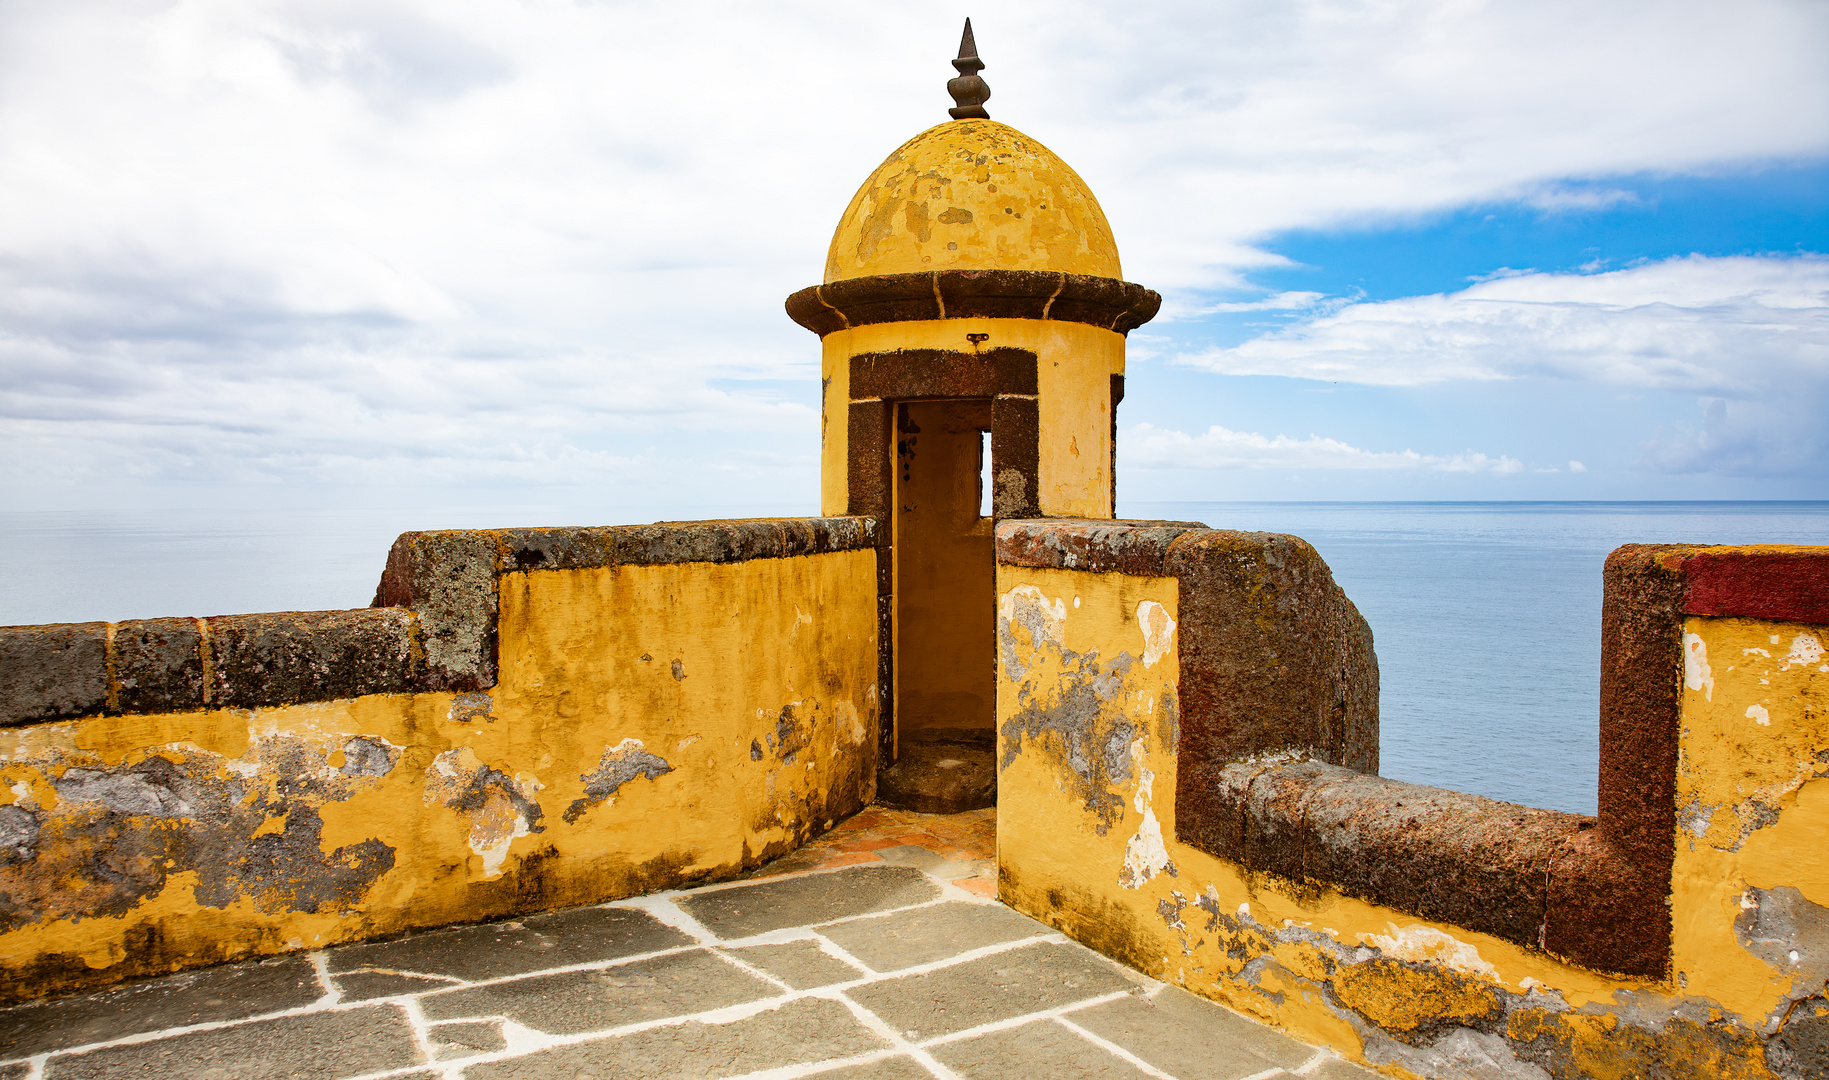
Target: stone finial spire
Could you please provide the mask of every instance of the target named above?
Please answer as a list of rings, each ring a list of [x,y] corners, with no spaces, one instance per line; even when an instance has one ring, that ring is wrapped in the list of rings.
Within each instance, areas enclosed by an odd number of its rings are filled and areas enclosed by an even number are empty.
[[[958,58],[951,62],[960,75],[948,81],[947,88],[957,106],[948,110],[953,119],[989,119],[989,114],[982,106],[992,94],[988,85],[977,73],[986,66],[978,56],[969,17],[965,22]]]

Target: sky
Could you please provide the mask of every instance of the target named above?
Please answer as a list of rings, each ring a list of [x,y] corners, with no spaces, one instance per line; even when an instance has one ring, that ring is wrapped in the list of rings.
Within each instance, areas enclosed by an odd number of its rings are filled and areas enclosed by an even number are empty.
[[[1163,293],[1162,315],[1132,334],[1119,444],[1119,503],[1248,499],[1829,499],[1829,4],[1804,2],[1294,2],[889,4],[366,0],[0,3],[0,497],[13,509],[531,505],[589,524],[708,512],[816,512],[819,344],[782,313],[786,295],[819,279],[832,229],[855,188],[898,144],[945,117],[948,62],[969,13],[992,90],[990,113],[1052,147],[1091,184],[1115,229],[1127,277]]]

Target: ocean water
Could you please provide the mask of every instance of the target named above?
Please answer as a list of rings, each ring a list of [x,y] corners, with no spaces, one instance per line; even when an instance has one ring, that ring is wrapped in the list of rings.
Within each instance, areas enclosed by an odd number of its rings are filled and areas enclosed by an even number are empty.
[[[1595,805],[1601,568],[1608,551],[1627,542],[1788,543],[1829,544],[1829,503],[1505,503],[1124,503],[1125,516],[1203,521],[1213,527],[1294,533],[1314,544],[1373,628],[1381,673],[1382,771],[1385,775],[1548,808],[1591,813]],[[522,508],[68,512],[0,513],[0,625],[360,607],[371,601],[392,538],[409,529],[578,524],[576,509]],[[629,507],[592,524],[766,514],[766,507],[701,507],[679,510]]]
[[[1539,807],[1592,814],[1597,799],[1599,654],[1603,564],[1608,553],[1624,543],[1829,543],[1829,502],[1737,503],[1462,502],[1458,503],[1131,503],[1119,507],[1126,516],[1199,520],[1212,527],[1280,532],[1301,536],[1315,546],[1373,630],[1380,670],[1381,774]]]

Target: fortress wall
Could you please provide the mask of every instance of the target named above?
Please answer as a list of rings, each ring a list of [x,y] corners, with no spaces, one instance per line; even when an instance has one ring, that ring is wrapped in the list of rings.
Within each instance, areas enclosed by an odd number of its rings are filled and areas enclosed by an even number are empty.
[[[1009,521],[998,529],[999,894],[1009,904],[1143,970],[1400,1076],[1611,1077],[1805,1077],[1829,1073],[1829,716],[1823,704],[1829,681],[1829,554],[1821,549],[1626,547],[1608,560],[1603,651],[1601,815],[1596,818],[1550,812],[1375,777],[1376,697],[1360,693],[1375,670],[1369,635],[1313,550],[1295,538],[1158,523]]]
[[[875,538],[870,520],[832,518],[618,527],[406,534],[394,545],[375,609],[0,629],[0,1000],[16,1000],[216,962],[621,897],[645,890],[729,877],[792,849],[867,803],[874,792],[878,720]]]

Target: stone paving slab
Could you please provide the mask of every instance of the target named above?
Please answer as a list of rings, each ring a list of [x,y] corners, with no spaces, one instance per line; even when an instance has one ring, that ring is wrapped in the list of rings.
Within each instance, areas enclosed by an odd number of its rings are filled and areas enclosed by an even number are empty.
[[[1042,1076],[1054,1080],[1150,1080],[1150,1074],[1079,1036],[1052,1020],[1041,1020],[942,1045],[932,1050],[935,1058],[967,1080],[1034,1080]]]
[[[1150,1064],[1183,1080],[1240,1080],[1277,1068],[1298,1066],[1313,1056],[1313,1048],[1270,1030],[1170,986],[1150,998],[1127,997],[1074,1012],[1066,1019],[1072,1025],[1119,1046]],[[1248,1024],[1255,1030],[1242,1030]]]
[[[934,1074],[913,1059],[905,1056],[878,1059],[870,1062],[817,1073],[818,1080],[933,1080]]]
[[[725,950],[726,954],[745,964],[752,966],[798,990],[812,989],[837,983],[853,981],[863,976],[865,972],[825,952],[815,940],[806,939],[777,944],[768,944]]]
[[[427,1037],[436,1059],[441,1061],[476,1056],[506,1049],[506,1041],[500,1023],[493,1021],[459,1021],[428,1026]]]
[[[741,938],[786,928],[910,906],[936,899],[941,892],[933,879],[913,867],[857,867],[844,872],[783,879],[738,888],[704,891],[683,896],[678,904],[708,930],[726,939]]]
[[[684,1016],[777,995],[780,990],[708,950],[696,950],[599,969],[538,975],[476,987],[429,994],[418,1000],[427,1020],[500,1016],[542,1033],[562,1035],[609,1029],[676,1016]]]
[[[877,972],[892,972],[929,963],[985,946],[1035,936],[1036,922],[1000,905],[954,902],[916,908],[892,915],[863,918],[821,927],[819,933]]]
[[[435,930],[390,941],[337,947],[327,953],[332,974],[365,970],[447,976],[466,981],[480,981],[576,964],[613,959],[693,944],[695,939],[642,911],[615,907],[590,907],[525,917],[519,920]]]
[[[413,1031],[400,1006],[381,1004],[336,1012],[310,1013],[259,1021],[50,1058],[44,1069],[45,1080],[178,1080],[332,1080],[425,1063]]]
[[[926,972],[885,979],[852,989],[848,995],[910,1039],[925,1039],[1105,995],[1127,992],[1142,986],[1142,978],[1075,944],[1039,942]]]
[[[138,982],[86,996],[27,1003],[0,1011],[0,1059],[19,1058],[147,1032],[211,1022],[233,1020],[311,1004],[323,994],[310,959],[295,955],[246,964],[228,965]]]
[[[118,1077],[229,1080],[597,1080],[609,1077],[741,1076],[758,1080],[817,1075],[832,1080],[885,1080],[1150,1076],[1170,1080],[1365,1080],[1376,1075],[1206,1001],[1123,968],[991,900],[993,836],[982,811],[950,819],[872,809],[836,831],[843,839],[812,855],[797,852],[745,880],[479,926],[462,927],[151,980],[88,996],[0,1009],[0,1080],[113,1080]]]
[[[481,1065],[465,1070],[465,1080],[605,1080],[612,1078],[727,1077],[798,1063],[851,1056],[885,1047],[888,1041],[866,1029],[840,1002],[815,998],[804,998],[739,1021],[716,1025],[695,1022],[649,1029],[622,1036],[562,1046],[509,1061]]]

